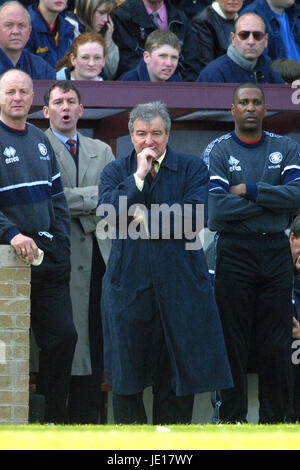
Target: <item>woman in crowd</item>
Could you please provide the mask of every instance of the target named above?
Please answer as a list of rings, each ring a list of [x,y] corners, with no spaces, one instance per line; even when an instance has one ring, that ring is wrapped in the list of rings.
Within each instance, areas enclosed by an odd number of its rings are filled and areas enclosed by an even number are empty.
[[[106,49],[106,61],[104,71],[107,80],[112,80],[115,78],[119,61],[119,49],[112,39],[114,27],[111,17],[111,15],[117,5],[116,0],[75,0],[75,10],[76,16],[80,24],[79,31],[83,27],[86,32],[95,32],[100,34],[104,38]]]
[[[59,80],[97,80],[101,81],[105,78],[102,75],[102,71],[105,65],[105,42],[99,34],[87,32],[79,35],[74,39],[68,52],[56,63],[56,78]]]

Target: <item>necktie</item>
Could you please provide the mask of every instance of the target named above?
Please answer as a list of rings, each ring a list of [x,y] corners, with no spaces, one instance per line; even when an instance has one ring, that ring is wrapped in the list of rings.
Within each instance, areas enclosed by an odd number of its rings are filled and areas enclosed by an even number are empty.
[[[151,15],[154,23],[157,28],[159,28],[158,21],[158,13],[156,12],[152,12]]]
[[[157,161],[153,161],[152,164],[150,171],[152,178],[154,179],[159,169],[159,163]]]
[[[74,157],[76,153],[76,141],[72,139],[69,139],[67,142],[67,143],[69,146],[69,150],[72,156]]]

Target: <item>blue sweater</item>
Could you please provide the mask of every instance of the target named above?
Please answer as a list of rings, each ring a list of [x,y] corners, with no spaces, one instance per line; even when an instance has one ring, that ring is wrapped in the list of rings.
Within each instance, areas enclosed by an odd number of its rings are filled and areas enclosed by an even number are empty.
[[[32,79],[50,79],[52,80],[56,78],[55,70],[45,61],[41,58],[25,50],[23,50],[19,60],[16,67],[6,55],[2,49],[0,49],[0,74],[2,74],[9,69],[14,68],[24,71],[30,75]]]
[[[196,81],[197,82],[208,82],[239,83],[251,82],[256,83],[284,83],[284,80],[274,71],[270,67],[263,55],[259,57],[255,67],[252,71],[247,71],[237,64],[225,54],[211,62],[201,71]]]
[[[117,80],[124,81],[150,81],[149,73],[148,72],[147,67],[143,59],[142,59],[136,68],[126,72]],[[182,81],[181,75],[175,71],[175,73],[166,81]]]

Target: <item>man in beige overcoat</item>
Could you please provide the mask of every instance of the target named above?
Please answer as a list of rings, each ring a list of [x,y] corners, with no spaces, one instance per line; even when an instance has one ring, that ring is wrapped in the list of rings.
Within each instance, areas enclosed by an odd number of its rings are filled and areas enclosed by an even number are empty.
[[[77,123],[83,112],[80,95],[78,90],[71,81],[58,81],[51,85],[45,94],[44,116],[49,119],[50,127],[46,132],[55,152],[61,172],[61,177],[71,217],[71,295],[74,321],[78,335],[78,339],[73,362],[69,402],[69,415],[70,423],[85,424],[93,423],[97,424],[100,418],[101,398],[101,383],[103,368],[101,310],[100,311],[101,283],[110,249],[110,242],[106,240],[100,240],[96,238],[96,227],[98,220],[95,214],[98,201],[98,186],[102,170],[109,162],[114,160],[111,148],[102,141],[89,138],[82,135],[77,131]]]

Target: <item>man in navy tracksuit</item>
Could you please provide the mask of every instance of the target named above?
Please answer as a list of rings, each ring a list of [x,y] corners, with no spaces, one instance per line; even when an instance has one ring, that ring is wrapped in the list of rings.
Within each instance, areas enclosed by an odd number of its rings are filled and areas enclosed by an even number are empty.
[[[38,388],[41,394],[45,395],[45,421],[56,423],[67,423],[66,408],[72,364],[77,335],[72,318],[72,310],[69,290],[70,270],[70,217],[54,152],[45,134],[34,126],[26,123],[27,115],[31,106],[33,97],[32,82],[29,76],[23,72],[12,69],[3,74],[0,81],[0,98],[1,102],[0,127],[0,243],[10,244],[19,256],[27,257],[30,265],[37,256],[37,248],[44,250],[44,261],[38,266],[31,266],[31,324],[40,352]]]
[[[256,84],[241,84],[235,91],[232,112],[235,122],[235,130],[217,139],[206,148],[204,156],[210,167],[210,188],[208,204],[208,227],[218,233],[215,287],[215,295],[221,318],[235,386],[231,389],[221,391],[218,404],[219,419],[224,422],[245,422],[247,415],[247,364],[251,342],[254,338],[258,364],[259,386],[259,423],[271,423],[285,421],[288,399],[288,387],[291,369],[291,352],[293,265],[288,239],[284,232],[290,224],[291,217],[300,206],[300,163],[298,143],[289,138],[262,131],[262,122],[266,111],[263,92]]]

